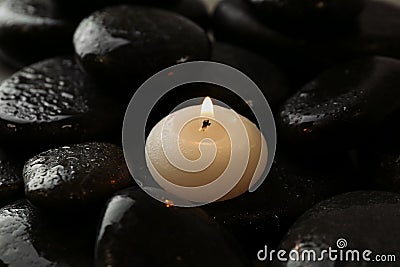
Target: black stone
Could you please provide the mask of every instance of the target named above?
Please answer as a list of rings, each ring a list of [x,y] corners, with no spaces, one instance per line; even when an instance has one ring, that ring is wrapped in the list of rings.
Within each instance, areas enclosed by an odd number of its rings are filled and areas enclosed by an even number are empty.
[[[54,219],[40,211],[26,200],[21,200],[0,209],[0,243],[0,261],[6,266],[93,266],[93,250],[95,235],[94,227],[92,221],[89,225],[84,217],[77,217],[69,218],[64,216]]]
[[[135,87],[152,75],[166,67],[185,61],[208,59],[210,51],[209,39],[202,28],[186,18],[172,12],[146,7],[119,6],[110,7],[94,13],[80,23],[74,37],[75,51],[82,66],[92,77],[102,80],[107,80],[115,85],[120,84],[131,85],[129,90],[134,91]],[[116,92],[124,90],[116,88]]]
[[[323,69],[325,66],[319,62],[320,58],[316,56],[315,59],[313,54],[306,53],[306,46],[307,42],[293,38],[282,32],[267,26],[260,20],[252,9],[241,0],[226,0],[219,3],[214,11],[213,20],[213,25],[214,35],[217,40],[238,45],[260,53],[273,61],[290,75],[290,78],[294,79],[293,84],[297,86],[310,79]]]
[[[114,192],[134,184],[124,160],[122,149],[115,145],[103,143],[85,143],[50,150],[42,153],[34,157],[27,162],[24,167],[23,174],[26,196],[36,205],[40,207],[51,208],[69,208],[77,210],[81,210],[89,206],[102,205]]]
[[[257,125],[258,123],[257,119],[250,108],[249,103],[261,100],[259,99],[247,99],[244,101],[241,97],[224,87],[208,83],[197,82],[195,83],[190,83],[179,86],[169,91],[168,93],[164,94],[154,106],[146,123],[146,133],[148,134],[155,125],[169,114],[179,108],[181,104],[190,101],[191,105],[201,105],[205,97],[209,96],[211,98],[222,102],[234,110],[239,114],[245,117],[255,124]]]
[[[188,18],[204,28],[209,28],[210,24],[211,17],[206,4],[205,0],[179,0],[173,4],[164,6],[166,9],[180,14]]]
[[[252,79],[260,89],[266,98],[270,106],[273,110],[283,103],[289,93],[289,84],[286,78],[280,70],[275,65],[265,58],[257,54],[241,48],[227,44],[216,42],[213,47],[213,51],[211,60],[217,62],[229,65],[241,71]],[[254,99],[245,99],[247,100],[254,101]]]
[[[284,151],[280,145],[270,172],[261,186],[254,193],[247,193],[231,200],[213,203],[203,207],[208,214],[224,227],[238,240],[245,246],[246,252],[253,261],[257,261],[257,252],[267,244],[270,249],[275,249],[282,238],[292,224],[307,210],[319,202],[335,195],[352,190],[357,187],[359,183],[349,156],[345,153],[325,155],[308,153],[294,154],[292,150]]]
[[[248,266],[248,263],[234,241],[217,225],[205,214],[201,210],[192,208],[180,208],[164,204],[152,198],[140,189],[129,189],[116,194],[108,203],[98,235],[95,260],[96,266],[178,266]]]
[[[287,0],[278,0],[274,1],[266,0],[246,0],[260,15],[266,19],[273,20],[285,23],[290,22],[309,22],[314,23],[331,22],[339,22],[353,19],[360,13],[364,6],[364,0]]]
[[[376,55],[400,58],[400,52],[398,48],[400,44],[400,3],[393,1],[378,1],[368,0],[365,8],[357,20],[355,32],[352,34],[344,35],[342,39],[334,40],[328,48],[323,49],[323,45],[329,44],[332,40],[338,38],[334,35],[332,39],[327,39],[326,42],[322,42],[322,50],[320,51],[329,51],[329,49],[334,49],[335,53],[330,57],[340,56],[340,58],[346,57],[345,58],[364,55]]]
[[[37,63],[23,69],[4,81],[0,86],[0,139],[3,145],[8,146],[15,150],[16,146],[22,146],[24,150],[36,148],[40,152],[47,148],[70,143],[85,141],[89,139],[102,140],[107,139],[110,133],[117,131],[120,136],[120,124],[123,112],[118,104],[110,98],[102,95],[84,73],[80,69],[75,60],[69,57],[51,59]]]
[[[172,11],[180,14],[195,22],[204,28],[208,28],[210,25],[210,15],[205,0],[84,0],[79,2],[79,9],[76,8],[76,2],[68,0],[53,0],[57,9],[57,13],[64,17],[80,20],[89,15],[97,10],[110,6],[120,5],[122,4],[133,5],[148,6],[160,8]]]
[[[80,20],[89,15],[95,11],[109,6],[113,6],[122,4],[137,5],[143,5],[164,7],[166,8],[177,4],[184,0],[83,0],[79,1],[79,8],[77,8],[77,2],[68,0],[52,0],[56,5],[58,13],[64,17],[79,19]]]
[[[382,124],[387,123],[386,119],[400,109],[400,93],[398,89],[400,85],[400,61],[395,59],[380,57],[374,57],[354,61],[338,66],[325,72],[305,86],[285,103],[277,121],[282,134],[292,143],[304,146],[313,145],[326,148],[336,146],[340,147],[353,146],[367,141],[369,137],[379,131]]]
[[[0,205],[8,203],[19,198],[23,196],[24,186],[22,176],[22,166],[20,166],[16,163],[10,161],[4,160],[0,160]]]
[[[0,2],[0,54],[2,58],[12,65],[21,66],[27,65],[43,59],[61,54],[72,53],[73,49],[72,42],[72,37],[75,26],[75,22],[59,17],[56,10],[56,6],[52,0],[5,0]]]
[[[345,253],[349,250],[359,249],[361,259],[363,251],[367,249],[373,251],[369,258],[373,259],[376,254],[391,254],[396,255],[396,260],[400,256],[398,252],[398,242],[400,235],[400,195],[392,193],[372,191],[361,191],[343,194],[320,203],[304,214],[290,229],[280,246],[283,249],[289,251],[293,249],[299,252],[303,251],[307,249],[316,251],[317,255],[330,246],[333,249],[338,249],[337,244],[337,240],[343,238],[347,241],[347,246],[341,250]],[[318,262],[319,266],[331,266],[335,265],[346,266],[375,266],[373,262],[358,261],[339,261],[333,262],[326,258],[325,260]],[[289,264],[295,264],[295,262],[276,262],[274,266],[289,266]],[[378,266],[395,266],[395,262],[380,262]],[[310,263],[301,260],[296,262],[297,266],[303,266]]]
[[[248,76],[256,83],[264,95],[273,111],[279,107],[289,94],[290,90],[287,79],[283,74],[276,66],[266,59],[259,55],[238,47],[227,44],[217,42],[213,44],[212,61],[222,63],[234,67]],[[172,111],[180,104],[188,100],[195,98],[200,98],[199,103],[193,103],[199,105],[207,95],[226,104],[241,115],[244,116],[256,124],[258,123],[249,105],[259,102],[262,99],[256,99],[244,96],[244,100],[234,93],[226,88],[217,85],[206,83],[191,83],[177,87],[170,91],[161,98],[154,107],[147,121],[147,132],[149,132],[155,125]]]
[[[366,55],[376,55],[400,58],[400,52],[398,48],[400,44],[400,5],[392,1],[366,1],[366,6],[354,23],[348,23],[342,27],[334,27],[338,24],[332,23],[332,27],[325,26],[319,27],[308,26],[304,27],[295,23],[289,23],[290,27],[283,29],[278,27],[274,24],[260,20],[254,10],[240,0],[221,1],[215,11],[213,16],[214,26],[214,33],[217,39],[243,46],[256,51],[271,59],[289,73],[295,84],[301,86],[320,72],[338,63]]]

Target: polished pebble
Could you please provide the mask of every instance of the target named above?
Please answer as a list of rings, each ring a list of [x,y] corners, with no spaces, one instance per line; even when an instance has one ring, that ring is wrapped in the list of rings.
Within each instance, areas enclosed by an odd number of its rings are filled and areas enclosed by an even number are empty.
[[[0,205],[9,203],[14,200],[18,199],[24,195],[24,186],[22,176],[22,166],[20,166],[16,163],[6,160],[0,160]]]
[[[369,137],[379,131],[382,124],[387,123],[386,119],[400,109],[400,93],[398,89],[400,85],[400,61],[395,59],[380,57],[374,57],[349,62],[331,69],[325,72],[307,84],[288,100],[281,109],[280,116],[277,120],[282,135],[291,143],[304,146],[314,145],[324,149],[328,147],[339,147],[354,146],[367,141]]]
[[[25,200],[20,200],[12,204],[4,207],[0,209],[0,266],[73,266],[81,267],[93,265],[92,254],[93,249],[94,237],[91,227],[87,226],[85,219],[76,217],[72,218],[65,217],[51,218],[42,212]]]
[[[293,84],[297,86],[310,79],[323,69],[325,66],[319,61],[321,57],[312,55],[310,56],[306,49],[307,42],[293,38],[284,33],[265,25],[257,16],[254,10],[253,10],[241,0],[220,1],[215,10],[213,16],[213,29],[216,40],[234,44],[241,46],[259,53],[270,59],[287,72],[293,80]]]
[[[178,13],[188,18],[204,28],[210,27],[211,16],[208,10],[206,0],[179,0],[174,3],[170,5],[161,6],[168,10]]]
[[[71,42],[76,23],[70,20],[62,18],[56,13],[56,5],[50,0],[5,0],[0,2],[0,58],[15,66],[24,66],[49,57],[72,52],[73,48]]]
[[[238,47],[223,43],[217,42],[213,44],[213,50],[211,60],[217,62],[233,67],[242,72],[255,82],[265,97],[272,111],[276,111],[287,97],[289,96],[290,92],[289,82],[283,73],[273,64],[268,60],[259,55]],[[250,108],[257,104],[263,103],[264,99],[255,98],[248,94],[240,97],[228,89],[220,86],[208,83],[192,83],[179,86],[161,97],[154,107],[147,121],[147,126],[148,132],[161,120],[165,117],[172,111],[179,107],[180,104],[190,99],[199,98],[199,100],[192,105],[198,105],[202,103],[203,99],[207,96],[211,97],[214,101],[220,101],[229,106],[239,114],[247,118],[257,125],[257,119]]]
[[[118,131],[118,135],[123,112],[117,102],[108,97],[101,95],[93,84],[81,70],[73,58],[69,57],[62,57],[46,60],[29,66],[19,71],[4,81],[0,86],[0,137],[2,145],[9,146],[15,152],[22,153],[32,149],[40,152],[47,148],[79,141],[85,141],[89,139],[101,140],[106,139],[108,135],[114,131]],[[15,147],[21,147],[23,150],[15,151]]]
[[[214,34],[218,40],[229,42],[257,51],[271,59],[289,73],[295,84],[301,86],[320,72],[338,63],[367,55],[376,55],[400,58],[399,45],[400,47],[400,4],[395,1],[374,0],[366,1],[365,7],[354,23],[339,27],[335,23],[316,29],[310,26],[300,28],[295,28],[297,24],[291,23],[289,29],[281,30],[270,23],[266,23],[259,19],[254,10],[240,0],[221,1],[215,10],[213,18],[214,24]]]
[[[360,259],[362,259],[362,252],[367,249],[373,252],[368,256],[372,259],[378,254],[384,255],[393,254],[398,259],[399,255],[398,250],[398,242],[400,235],[400,195],[386,192],[368,191],[359,191],[340,195],[320,203],[304,214],[290,229],[280,246],[283,249],[287,251],[294,250],[300,253],[305,250],[313,250],[318,255],[322,250],[326,250],[330,247],[334,250],[342,250],[345,254],[347,250],[360,250]],[[373,262],[344,260],[340,262],[339,251],[332,254],[338,256],[336,261],[330,261],[327,254],[325,254],[324,260],[318,262],[318,266],[335,266],[339,264],[346,267],[355,266],[375,266]],[[299,260],[300,261],[279,262],[277,260],[273,266],[304,266],[310,262]],[[394,262],[380,262],[378,266],[395,266]]]
[[[77,9],[76,2],[68,0],[52,0],[52,2],[56,4],[57,12],[65,17],[73,18],[81,20],[83,18],[89,15],[95,11],[104,8],[108,6],[113,6],[122,4],[137,5],[146,5],[153,6],[168,7],[176,4],[184,0],[81,0]]]
[[[182,108],[182,104],[197,105],[201,105],[204,100],[207,96],[211,97],[215,104],[229,107],[239,114],[247,118],[256,125],[258,123],[257,119],[251,109],[249,105],[256,102],[262,101],[262,99],[255,99],[247,96],[246,101],[245,101],[235,93],[224,87],[208,83],[199,82],[201,83],[191,83],[178,86],[162,96],[152,109],[150,114],[146,122],[146,133],[149,133],[154,126],[160,121],[171,113]]]
[[[280,105],[281,105],[290,92],[289,82],[283,73],[272,63],[267,59],[259,55],[238,47],[224,43],[216,42],[213,46],[213,51],[211,60],[231,66],[242,72],[255,82],[262,92],[267,100],[273,111]],[[250,103],[256,101],[256,99],[245,99]]]
[[[178,13],[186,17],[195,22],[204,28],[208,28],[210,25],[210,13],[208,9],[206,0],[94,0],[86,0],[80,1],[80,8],[77,10],[75,2],[68,0],[53,0],[58,10],[58,13],[68,18],[82,19],[95,11],[108,6],[113,6],[123,4],[133,5],[150,6],[160,8]]]
[[[97,238],[96,255],[96,266],[201,266],[250,266],[241,251],[231,237],[205,214],[198,209],[173,207],[173,203],[168,202],[164,204],[152,198],[140,189],[128,189],[117,194],[108,202]]]
[[[93,78],[100,80],[106,80],[115,86],[118,84],[129,85],[128,93],[133,93],[136,86],[163,68],[180,63],[193,60],[207,60],[210,55],[210,46],[208,38],[203,29],[193,22],[177,14],[163,10],[146,7],[122,6],[116,6],[97,11],[82,21],[75,33],[74,38],[75,51],[82,66]],[[114,88],[115,93],[124,93],[123,88]]]
[[[115,192],[123,188],[134,185],[134,182],[130,175],[124,159],[123,153],[121,148],[115,145],[104,143],[85,143],[75,145],[62,147],[44,152],[32,158],[25,164],[23,172],[23,177],[25,184],[25,191],[27,198],[39,207],[50,208],[68,208],[76,210],[81,210],[89,206],[100,205]]]

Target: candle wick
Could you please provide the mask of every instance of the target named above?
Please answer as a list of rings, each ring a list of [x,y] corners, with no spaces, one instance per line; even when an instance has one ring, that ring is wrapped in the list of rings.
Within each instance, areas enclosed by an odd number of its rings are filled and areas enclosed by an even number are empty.
[[[210,120],[204,120],[202,124],[202,128],[201,126],[200,131],[205,131],[210,125],[211,127],[211,123]]]

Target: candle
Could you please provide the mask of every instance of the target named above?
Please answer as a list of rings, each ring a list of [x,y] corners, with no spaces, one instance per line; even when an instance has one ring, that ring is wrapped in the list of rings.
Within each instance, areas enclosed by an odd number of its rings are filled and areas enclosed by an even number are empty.
[[[201,105],[187,107],[172,113],[157,124],[151,131],[146,141],[146,162],[150,172],[156,182],[165,190],[179,197],[190,201],[207,203],[218,200],[226,200],[241,195],[260,179],[267,163],[267,145],[264,137],[255,124],[232,110],[212,103],[208,96]]]

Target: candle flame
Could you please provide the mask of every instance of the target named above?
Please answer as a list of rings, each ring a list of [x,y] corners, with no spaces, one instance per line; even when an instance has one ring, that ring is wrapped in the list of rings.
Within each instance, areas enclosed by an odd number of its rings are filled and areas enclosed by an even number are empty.
[[[210,97],[206,97],[203,102],[201,110],[201,116],[210,117],[214,117],[214,112],[213,105],[212,101]]]

